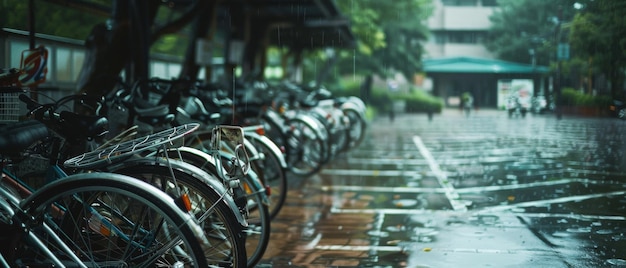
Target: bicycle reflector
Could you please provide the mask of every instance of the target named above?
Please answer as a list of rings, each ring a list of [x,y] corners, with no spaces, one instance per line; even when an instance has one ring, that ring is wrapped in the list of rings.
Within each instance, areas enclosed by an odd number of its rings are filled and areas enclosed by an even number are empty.
[[[187,212],[191,211],[191,202],[189,197],[188,194],[185,193],[176,199],[175,200],[176,205],[181,209],[182,209]]]
[[[265,130],[263,126],[260,126],[256,128],[255,131],[258,134],[263,136],[264,134],[265,136]]]

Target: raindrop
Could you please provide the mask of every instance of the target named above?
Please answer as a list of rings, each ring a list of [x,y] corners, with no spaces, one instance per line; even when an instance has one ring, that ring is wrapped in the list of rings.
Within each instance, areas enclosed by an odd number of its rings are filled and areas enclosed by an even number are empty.
[[[394,226],[389,226],[385,229],[390,232],[395,232],[404,231],[405,229],[406,228],[402,225],[398,225]]]
[[[430,236],[428,237],[436,236],[438,233],[438,231],[432,228],[419,228],[419,227],[413,229],[413,234],[418,237],[419,237]],[[421,241],[420,239],[419,241]]]
[[[367,234],[371,236],[378,237],[388,237],[389,235],[389,233],[388,232],[373,230],[375,231],[369,231]]]
[[[626,265],[626,260],[622,259],[608,259],[606,262],[611,265],[615,265],[620,266]]]
[[[400,199],[396,200],[393,200],[392,203],[397,207],[412,207],[417,205],[418,201],[413,199]]]
[[[511,212],[516,213],[523,213],[527,210],[523,208],[518,208],[520,207],[511,209]]]
[[[580,227],[578,228],[569,228],[568,227],[567,232],[574,233],[589,233],[591,232],[591,228],[589,227]]]
[[[554,237],[561,237],[559,238],[570,237],[571,235],[571,234],[564,232],[559,232],[561,231],[557,232],[556,232],[551,235]]]
[[[596,233],[601,235],[612,234],[613,232],[612,230],[606,229],[600,229],[602,230],[597,230]]]

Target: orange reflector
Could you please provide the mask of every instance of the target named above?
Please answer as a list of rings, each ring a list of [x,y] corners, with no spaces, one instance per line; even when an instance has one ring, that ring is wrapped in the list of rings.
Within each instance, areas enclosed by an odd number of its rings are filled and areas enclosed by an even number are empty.
[[[184,205],[184,209],[188,212],[191,211],[191,202],[189,197],[188,194],[184,193],[181,197],[182,204]]]
[[[265,188],[266,196],[270,196],[271,194],[271,189],[269,185],[266,185]]]
[[[258,134],[263,136],[265,135],[265,131],[263,126],[258,127],[255,131]]]
[[[103,225],[101,225],[100,228],[100,234],[102,234],[104,236],[110,236],[111,234],[111,230],[105,226]]]
[[[252,191],[248,183],[243,183],[243,185],[242,185],[244,189],[244,190],[247,194],[251,194],[252,192]]]

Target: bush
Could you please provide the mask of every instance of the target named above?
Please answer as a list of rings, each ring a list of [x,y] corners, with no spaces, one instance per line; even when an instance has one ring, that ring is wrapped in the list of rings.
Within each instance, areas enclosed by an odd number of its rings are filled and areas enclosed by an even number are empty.
[[[561,92],[561,99],[563,105],[572,107],[575,106],[585,107],[604,108],[610,105],[612,101],[610,96],[596,96],[582,92],[582,91],[571,88],[563,88]]]
[[[444,104],[443,100],[441,98],[433,96],[422,90],[417,90],[413,89],[410,93],[400,97],[400,98],[406,102],[405,111],[411,113],[418,113],[422,112],[429,113],[439,113],[442,111]]]
[[[368,106],[376,111],[383,112],[389,112],[393,107],[393,102],[397,100],[405,101],[406,105],[405,112],[416,113],[422,112],[427,113],[439,113],[443,110],[444,103],[442,99],[434,96],[422,90],[413,89],[408,93],[392,93],[386,88],[373,85],[371,92],[370,99],[367,100]],[[358,79],[343,79],[337,87],[329,88],[332,92],[334,96],[354,96],[361,97],[361,81]]]

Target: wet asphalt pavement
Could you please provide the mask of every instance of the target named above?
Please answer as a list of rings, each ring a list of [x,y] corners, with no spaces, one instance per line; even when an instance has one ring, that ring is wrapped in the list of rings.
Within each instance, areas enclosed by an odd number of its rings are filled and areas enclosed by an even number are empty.
[[[478,110],[467,117],[457,110],[446,110],[429,121],[425,114],[396,115],[394,122],[383,116],[370,122],[365,141],[357,148],[338,156],[318,174],[308,178],[291,177],[287,203],[273,222],[270,245],[259,267],[626,267],[626,167],[625,163],[626,121],[609,118],[585,118],[564,116],[559,121],[553,114],[529,115],[525,118],[509,118],[504,111]]]

